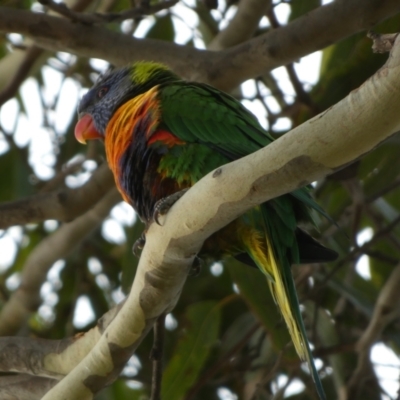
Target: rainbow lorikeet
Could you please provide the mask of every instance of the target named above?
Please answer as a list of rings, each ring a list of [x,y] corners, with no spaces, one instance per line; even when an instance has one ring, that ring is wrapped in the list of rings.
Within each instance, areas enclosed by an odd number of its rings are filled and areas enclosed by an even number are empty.
[[[75,129],[75,136],[81,142],[97,138],[104,139],[107,159],[115,178],[116,184],[124,199],[132,205],[144,222],[151,223],[156,202],[193,185],[205,175],[222,165],[256,151],[272,142],[273,138],[262,128],[255,117],[236,99],[208,85],[182,80],[164,65],[151,62],[138,62],[124,68],[115,70],[102,77],[82,99],[78,109],[80,118]],[[335,252],[322,246],[297,226],[299,222],[312,222],[310,209],[324,213],[311,197],[308,188],[302,188],[269,201],[251,210],[206,240],[198,256],[218,260],[230,254],[245,263],[258,267],[267,277],[272,294],[284,317],[297,352],[301,359],[308,362],[320,398],[324,399],[325,395],[314,363],[301,315],[291,270],[291,263],[331,261],[337,257]]]

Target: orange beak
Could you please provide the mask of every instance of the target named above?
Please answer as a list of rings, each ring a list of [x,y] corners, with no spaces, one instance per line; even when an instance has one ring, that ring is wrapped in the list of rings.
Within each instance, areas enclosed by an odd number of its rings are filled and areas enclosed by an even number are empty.
[[[96,129],[94,125],[92,117],[88,114],[84,114],[82,118],[80,118],[75,127],[75,136],[79,143],[86,144],[86,140],[98,139],[102,139],[103,137]]]

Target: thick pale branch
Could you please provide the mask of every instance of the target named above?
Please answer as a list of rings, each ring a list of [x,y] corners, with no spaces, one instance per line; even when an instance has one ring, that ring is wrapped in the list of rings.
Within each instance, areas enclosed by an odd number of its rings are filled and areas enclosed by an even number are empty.
[[[72,222],[62,226],[50,236],[42,241],[34,250],[30,255],[24,265],[21,277],[21,284],[3,307],[0,314],[0,336],[12,335],[19,329],[21,325],[32,312],[35,311],[40,303],[40,288],[46,278],[47,273],[50,268],[56,261],[65,257],[79,245],[83,239],[89,235],[106,217],[109,213],[112,207],[120,201],[120,196],[116,189],[113,189],[96,204],[94,208]]]
[[[114,180],[108,167],[105,163],[97,169],[86,184],[76,189],[65,188],[55,192],[38,194],[28,198],[12,202],[0,204],[0,230],[15,225],[23,225],[29,223],[41,222],[48,219],[54,219],[65,222],[70,221],[85,212],[96,204],[114,185]]]
[[[322,114],[300,126],[260,151],[220,168],[203,178],[176,203],[164,219],[164,226],[151,225],[146,235],[147,240],[131,292],[124,306],[91,352],[73,371],[45,396],[43,400],[59,398],[68,399],[91,399],[102,384],[109,384],[115,377],[119,367],[113,364],[114,354],[128,353],[136,346],[157,316],[172,309],[180,294],[190,264],[206,238],[253,206],[323,177],[344,166],[371,150],[381,142],[400,129],[400,89],[398,85],[400,78],[400,40],[398,40],[385,66],[357,90],[353,91],[349,96]]]
[[[149,59],[166,63],[185,79],[207,82],[228,91],[244,80],[261,75],[267,71],[294,61],[303,56],[323,48],[354,33],[372,28],[378,22],[395,14],[400,11],[400,3],[396,0],[338,0],[319,8],[301,17],[284,27],[272,31],[242,44],[221,52],[203,51],[162,41],[137,39],[102,28],[73,23],[65,19],[13,9],[0,8],[0,32],[17,32],[32,38],[37,45],[56,51],[66,51],[87,57],[94,57],[106,59],[116,65],[123,65],[133,61]]]

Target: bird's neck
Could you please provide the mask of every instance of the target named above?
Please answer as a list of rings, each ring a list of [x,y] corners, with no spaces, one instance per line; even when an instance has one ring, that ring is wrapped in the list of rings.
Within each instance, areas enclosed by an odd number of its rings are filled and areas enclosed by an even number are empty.
[[[133,142],[139,140],[146,140],[153,133],[159,122],[160,114],[157,96],[157,87],[153,87],[152,89],[127,101],[118,108],[114,113],[107,126],[105,136],[105,148],[108,163],[112,171],[118,188],[124,199],[129,202],[125,191],[121,185],[121,180],[123,172],[121,169],[121,160],[122,156],[129,152]]]

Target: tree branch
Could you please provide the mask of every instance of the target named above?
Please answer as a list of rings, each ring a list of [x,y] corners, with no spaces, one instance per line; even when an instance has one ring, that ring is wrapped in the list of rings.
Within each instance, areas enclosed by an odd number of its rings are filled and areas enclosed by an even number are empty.
[[[135,8],[118,13],[86,13],[76,12],[66,6],[66,4],[62,2],[58,3],[51,0],[39,0],[39,3],[60,14],[70,19],[74,22],[78,22],[89,25],[102,23],[123,21],[124,20],[137,18],[146,15],[150,15],[162,10],[167,9],[175,5],[179,0],[166,0],[151,6],[149,5],[141,5]]]
[[[163,227],[152,223],[146,235],[147,241],[142,253],[133,287],[125,304],[88,356],[56,386],[45,395],[43,400],[58,398],[69,399],[92,399],[95,393],[115,379],[121,367],[122,354],[128,358],[158,316],[173,309],[178,299],[191,264],[206,238],[254,206],[321,178],[345,166],[350,162],[370,151],[400,128],[400,89],[397,84],[400,79],[400,38],[396,44],[385,66],[359,88],[330,109],[293,130],[266,147],[246,157],[219,168],[202,179],[177,202],[163,219]],[[119,356],[116,363],[115,353]]]
[[[35,46],[31,46],[26,52],[23,60],[19,66],[18,69],[12,79],[4,89],[0,93],[0,106],[4,104],[7,101],[14,97],[19,87],[22,82],[27,76],[32,67],[37,60],[39,56],[43,53],[43,50]]]
[[[97,342],[106,328],[112,321],[118,313],[125,301],[114,307],[102,316],[98,321],[96,326],[89,331],[71,338],[60,340],[53,340],[32,338],[12,337],[6,337],[0,338],[0,371],[7,372],[15,372],[43,377],[53,378],[58,380],[63,378],[67,374],[86,356]],[[0,388],[3,386],[0,381]]]
[[[69,221],[82,214],[92,207],[115,185],[113,177],[111,172],[106,164],[99,167],[92,175],[88,182],[82,186],[76,189],[65,188],[51,193],[41,193],[28,198],[12,202],[0,204],[0,229],[4,229],[10,226],[41,222],[48,219],[54,219],[65,222]]]
[[[21,283],[19,287],[12,295],[8,301],[3,307],[0,314],[0,336],[12,335],[19,329],[21,325],[32,312],[35,311],[40,303],[40,288],[45,280],[48,271],[54,262],[65,257],[79,245],[83,239],[89,235],[104,219],[109,213],[111,208],[120,201],[120,196],[115,188],[107,194],[88,212],[72,222],[62,226],[50,236],[43,240],[39,244],[30,255],[24,265],[21,277]]]
[[[356,394],[359,386],[366,374],[370,368],[370,351],[371,347],[379,338],[384,329],[392,322],[400,317],[400,294],[399,290],[400,284],[400,264],[392,272],[381,290],[374,309],[373,315],[367,328],[356,344],[356,350],[358,353],[358,362],[357,367],[354,371],[351,378],[348,383],[347,388],[349,395],[350,399],[352,394]]]
[[[137,39],[96,26],[89,26],[73,23],[63,18],[52,17],[47,15],[12,9],[0,8],[0,32],[17,32],[32,38],[38,46],[55,51],[66,51],[86,57],[103,58],[116,65],[123,65],[135,61],[149,59],[166,63],[176,72],[186,79],[207,82],[227,91],[245,80],[261,75],[267,71],[294,61],[303,56],[323,48],[354,33],[369,29],[382,20],[394,15],[400,11],[400,3],[396,0],[338,0],[327,5],[322,6],[295,20],[286,26],[272,31],[242,44],[221,52],[205,51],[161,41],[147,39],[143,40]]]
[[[150,400],[161,400],[161,388],[163,365],[164,342],[165,326],[165,314],[162,314],[157,320],[153,327],[153,345],[150,357],[152,360],[152,374],[151,395]]]
[[[37,60],[42,54],[43,50],[33,45],[27,48],[22,60],[12,78],[6,81],[6,85],[0,92],[0,106],[13,97],[14,97],[19,87],[22,82],[27,76],[31,70]],[[80,0],[73,4],[71,8],[72,12],[76,12],[81,11],[87,7],[91,0]],[[28,43],[24,43],[24,45],[28,45]],[[11,68],[8,70],[12,70]],[[1,81],[0,84],[1,87]]]
[[[60,353],[66,348],[70,346],[74,341],[73,339],[55,340],[50,340],[21,337],[5,337],[0,339],[0,371],[9,372],[17,372],[21,374],[26,374],[59,379],[65,376],[57,371],[53,371],[45,368],[45,358],[48,354],[55,353]],[[0,381],[0,388],[3,386]],[[77,361],[74,366],[79,362]]]
[[[218,33],[210,43],[208,47],[209,50],[222,50],[231,47],[251,38],[254,34],[262,17],[264,16],[267,11],[271,6],[271,0],[266,1],[264,0],[241,0],[238,4],[237,12],[225,29]]]
[[[40,400],[43,394],[55,385],[56,381],[52,379],[46,378],[34,377],[27,375],[13,375],[9,376],[0,376],[0,398],[3,400]]]

